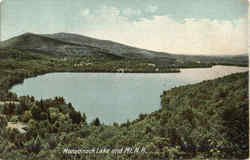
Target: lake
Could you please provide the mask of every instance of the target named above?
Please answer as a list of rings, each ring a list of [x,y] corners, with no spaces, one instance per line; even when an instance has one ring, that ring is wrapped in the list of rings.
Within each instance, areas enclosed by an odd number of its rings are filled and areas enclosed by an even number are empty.
[[[244,67],[220,66],[215,66],[211,68],[181,69],[181,73],[154,73],[150,74],[136,73],[51,73],[33,78],[25,79],[23,84],[15,85],[10,91],[15,92],[18,96],[31,95],[38,99],[52,98],[56,96],[63,96],[67,102],[71,102],[76,109],[87,115],[88,123],[98,116],[102,123],[111,124],[114,122],[120,123],[136,119],[140,113],[150,113],[159,109],[160,107],[160,96],[164,90],[167,90],[180,85],[191,84],[231,74],[231,73],[248,71],[248,68]]]

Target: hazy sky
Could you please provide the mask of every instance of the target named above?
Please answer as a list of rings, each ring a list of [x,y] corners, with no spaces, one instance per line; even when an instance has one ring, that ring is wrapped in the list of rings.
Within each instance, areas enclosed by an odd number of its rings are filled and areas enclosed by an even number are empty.
[[[115,41],[142,48],[173,53],[186,54],[208,54],[212,55],[219,54],[238,54],[247,53],[247,30],[248,0],[3,0],[1,8],[1,21],[2,41],[26,32],[43,33],[69,32]]]

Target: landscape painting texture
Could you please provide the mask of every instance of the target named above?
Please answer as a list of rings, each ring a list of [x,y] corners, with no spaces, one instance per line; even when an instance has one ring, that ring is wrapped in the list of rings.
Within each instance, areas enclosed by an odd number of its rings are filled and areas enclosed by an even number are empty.
[[[249,134],[248,45],[248,9],[249,5],[247,0],[163,0],[107,0],[103,1],[97,0],[1,0],[0,6],[0,160],[61,160],[65,159],[100,160],[126,159],[139,160],[197,159],[247,159],[249,155]]]

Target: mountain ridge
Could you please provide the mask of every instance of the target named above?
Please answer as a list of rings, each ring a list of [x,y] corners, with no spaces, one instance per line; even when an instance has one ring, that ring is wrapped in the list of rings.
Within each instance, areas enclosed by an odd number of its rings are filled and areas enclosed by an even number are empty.
[[[126,58],[154,58],[167,57],[170,55],[138,48],[106,40],[101,40],[85,36],[75,34],[67,33],[43,34],[26,33],[19,36],[14,37],[8,40],[2,42],[0,45],[1,48],[14,48],[24,50],[29,50],[36,51],[44,53],[45,52],[52,54],[60,55],[67,56],[65,55],[72,56],[88,56],[96,53],[97,52],[111,54],[114,56]]]
[[[49,37],[64,41],[65,40],[64,37],[67,37],[67,40],[69,40],[69,38],[78,38],[76,39],[72,39],[68,42],[79,44],[83,44],[78,42],[79,41],[83,40],[83,38],[91,40],[93,43],[93,41],[98,42],[102,42],[98,44],[98,46],[102,45],[102,47],[104,47],[109,44],[118,45],[134,49],[136,49],[151,52],[159,54],[163,54],[161,56],[171,55],[169,54],[171,53],[163,52],[154,51],[146,49],[145,49],[138,47],[132,46],[109,40],[107,40],[99,39],[83,35],[80,35],[72,33],[58,32],[60,33],[50,34],[45,34],[43,35]]]
[[[197,55],[188,55],[168,53],[153,51],[139,48],[115,42],[108,40],[102,40],[82,35],[72,33],[68,33],[60,32],[61,33],[47,34],[42,34],[26,33],[12,38],[7,40],[0,43],[0,49],[9,48],[25,51],[29,51],[33,53],[41,54],[45,54],[50,56],[61,57],[93,57],[96,59],[101,59],[106,58],[114,60],[114,59],[121,60],[144,60],[170,67],[183,66],[189,66],[190,63],[195,63],[199,65],[200,63],[209,64],[226,64],[241,65],[248,66],[248,55],[244,54],[232,56],[219,56]]]

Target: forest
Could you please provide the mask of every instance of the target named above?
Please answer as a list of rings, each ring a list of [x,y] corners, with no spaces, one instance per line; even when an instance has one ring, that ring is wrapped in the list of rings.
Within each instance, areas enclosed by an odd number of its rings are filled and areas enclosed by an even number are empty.
[[[14,103],[8,103],[0,104],[0,158],[5,160],[10,159],[24,159],[28,160],[57,159],[126,159],[140,160],[145,159],[203,159],[207,158],[222,159],[245,159],[249,156],[248,131],[249,122],[248,115],[248,72],[234,74],[213,80],[204,81],[200,83],[178,87],[163,92],[161,96],[161,109],[150,114],[141,114],[135,121],[128,121],[122,124],[104,125],[100,117],[88,124],[86,115],[75,110],[71,103],[66,103],[63,97],[57,97],[50,99],[37,100],[32,96],[25,96],[19,97],[14,93],[8,91],[10,87],[18,83],[22,83],[25,78],[31,77],[51,72],[75,71],[73,64],[78,64],[82,59],[73,63],[49,57],[14,51],[8,51],[8,57],[2,50],[0,53],[0,101],[8,101]],[[70,154],[64,153],[65,149],[84,149],[89,150],[95,148],[117,149],[126,147],[137,148],[145,148],[144,152],[120,154],[109,153],[97,154]],[[10,122],[24,124],[26,127],[22,133],[17,129],[9,127]],[[93,63],[91,60],[85,63]]]

